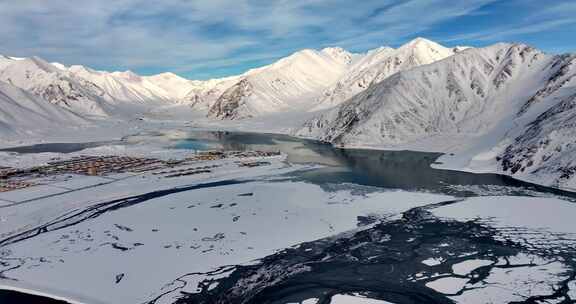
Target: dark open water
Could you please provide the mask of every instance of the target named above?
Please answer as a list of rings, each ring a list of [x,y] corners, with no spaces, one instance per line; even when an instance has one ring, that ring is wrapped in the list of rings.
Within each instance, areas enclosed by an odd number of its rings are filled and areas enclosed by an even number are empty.
[[[288,178],[298,179],[322,185],[331,185],[341,183],[348,183],[392,189],[427,191],[459,196],[478,195],[466,190],[454,190],[454,186],[497,186],[509,189],[508,195],[520,195],[531,191],[551,193],[576,199],[576,194],[524,182],[506,176],[495,174],[479,174],[430,168],[441,154],[437,153],[406,151],[383,151],[359,149],[341,149],[317,141],[294,138],[290,136],[254,133],[210,131],[191,131],[187,133],[178,133],[179,136],[158,134],[138,135],[138,141],[152,140],[168,147],[179,149],[204,150],[220,149],[225,150],[251,150],[280,151],[286,153],[290,162],[301,164],[311,163],[325,165],[320,168],[301,172]],[[80,151],[87,148],[110,144],[109,141],[99,143],[54,143],[12,148],[2,150],[20,153],[59,152],[66,153]],[[9,291],[0,291],[0,303],[37,304],[60,304],[65,302]],[[129,144],[131,138],[127,138],[122,144]]]
[[[3,304],[66,304],[67,302],[60,301],[45,297],[38,296],[9,290],[0,290],[0,303]]]

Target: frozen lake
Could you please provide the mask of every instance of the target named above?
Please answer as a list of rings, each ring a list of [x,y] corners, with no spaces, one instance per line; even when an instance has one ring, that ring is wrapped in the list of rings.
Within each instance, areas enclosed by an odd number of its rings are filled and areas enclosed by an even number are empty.
[[[324,167],[298,174],[297,178],[319,184],[348,183],[392,189],[427,191],[468,196],[478,194],[469,192],[469,187],[464,191],[459,191],[460,187],[452,186],[500,186],[514,189],[512,194],[524,194],[527,190],[531,191],[546,192],[575,197],[572,193],[517,180],[508,176],[493,174],[481,174],[432,168],[431,166],[442,153],[407,151],[388,151],[357,149],[344,149],[316,141],[276,134],[218,131],[192,131],[169,133],[152,133],[126,137],[121,141],[77,143],[53,143],[16,147],[0,150],[21,153],[41,153],[46,152],[67,153],[80,151],[89,148],[114,144],[139,144],[149,141],[159,142],[167,147],[175,149],[208,150],[247,150],[280,151],[288,155],[288,161],[298,164],[306,164],[311,163],[324,165]]]
[[[226,171],[218,181],[182,181],[178,187],[165,181],[144,178],[141,184],[122,183],[110,185],[103,189],[86,189],[86,195],[68,195],[68,200],[98,199],[104,193],[111,197],[62,220],[47,222],[22,238],[1,240],[0,247],[8,258],[5,265],[19,267],[7,272],[24,281],[46,286],[48,290],[60,290],[84,298],[110,303],[347,303],[488,303],[504,299],[508,302],[529,303],[539,297],[552,300],[573,297],[576,265],[574,228],[568,215],[574,212],[574,194],[532,184],[495,174],[478,174],[430,168],[440,153],[341,149],[320,142],[279,135],[235,132],[178,130],[129,136],[114,144],[131,147],[153,147],[150,151],[203,150],[249,150],[282,151],[293,166],[279,163],[257,175],[239,176]],[[49,152],[70,153],[101,146],[105,152],[109,143],[72,144],[56,143],[50,145],[19,147],[21,153]],[[21,212],[44,216],[62,202],[60,197],[38,202],[38,210],[22,205]],[[72,278],[87,272],[94,274],[79,281]],[[504,290],[519,290],[515,294]]]
[[[344,149],[316,141],[275,134],[216,131],[189,131],[172,136],[157,134],[151,136],[167,141],[167,145],[177,148],[204,150],[218,149],[227,150],[251,150],[280,151],[288,155],[288,161],[299,164],[314,163],[326,166],[299,174],[298,177],[305,181],[321,184],[348,183],[392,189],[426,191],[456,195],[471,196],[478,194],[469,192],[471,187],[462,188],[457,186],[497,186],[515,190],[511,194],[525,194],[526,190],[546,192],[575,197],[572,193],[517,180],[508,176],[496,174],[481,174],[458,171],[437,169],[430,167],[442,153],[407,151],[389,151],[358,149]]]

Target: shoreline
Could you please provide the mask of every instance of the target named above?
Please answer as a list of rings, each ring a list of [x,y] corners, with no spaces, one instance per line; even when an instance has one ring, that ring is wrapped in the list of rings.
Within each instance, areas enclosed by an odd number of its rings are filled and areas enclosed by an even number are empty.
[[[283,129],[276,130],[272,129],[265,132],[259,132],[250,128],[246,129],[223,125],[219,127],[196,125],[192,122],[186,121],[151,121],[145,124],[135,126],[128,123],[123,127],[132,127],[130,128],[121,128],[122,132],[115,127],[99,126],[94,126],[81,130],[97,134],[96,141],[117,141],[122,142],[127,138],[151,131],[165,131],[176,130],[185,131],[185,129],[193,131],[224,132],[234,132],[252,134],[274,135],[285,136],[297,139],[308,140],[332,146],[334,149],[353,150],[392,151],[425,152],[432,153],[443,153],[435,161],[435,162],[453,152],[412,148],[408,145],[396,147],[388,146],[356,145],[348,145],[340,146],[313,138],[294,135],[287,130]],[[443,162],[438,164],[431,164],[431,168],[437,169],[472,173],[477,174],[496,174],[509,177],[516,180],[564,192],[572,193],[576,193],[576,188],[546,184],[536,179],[525,176],[518,176],[495,170],[481,169],[473,169],[466,167],[452,166],[448,163]],[[70,137],[60,135],[39,140],[22,141],[17,144],[13,141],[0,142],[0,149],[8,149],[43,144],[65,143],[76,144],[86,143],[86,136],[78,135]],[[107,134],[101,134],[107,131]],[[111,137],[110,134],[116,134]]]
[[[110,304],[101,301],[90,299],[86,299],[80,296],[70,294],[66,292],[50,290],[38,286],[34,286],[33,284],[12,281],[13,280],[0,279],[0,290],[14,291],[19,293],[42,297],[51,299],[57,301],[61,301],[70,304]]]
[[[3,284],[4,280],[0,279],[0,289],[11,290],[27,294],[45,297],[59,301],[64,301],[70,304],[108,304],[117,302],[113,299],[106,303],[99,301],[94,301],[90,299],[65,292],[61,292],[56,290],[51,290],[50,288],[38,287],[33,285],[29,285],[20,281],[6,281],[8,284]],[[160,133],[174,131],[184,131],[187,129],[183,126],[181,126],[176,129],[165,128],[167,129],[155,129]],[[75,288],[70,285],[61,285],[55,287],[60,288],[63,286],[69,287],[73,291],[77,291],[84,290],[79,287]],[[263,133],[243,131],[228,131],[231,132],[236,132],[258,134],[277,134],[275,133]],[[385,149],[361,149],[353,147],[347,147],[347,149],[369,150],[390,151]],[[204,208],[210,212],[213,212],[214,208],[208,206]],[[293,138],[299,138],[297,137],[285,134],[279,134],[282,136]],[[147,131],[149,131],[153,128],[148,128],[145,130],[140,130],[140,134]],[[203,130],[208,131],[207,129],[191,128],[196,131]],[[93,293],[91,297],[98,297],[98,293]],[[35,280],[39,277],[29,277],[29,279]],[[225,172],[227,178],[230,178],[229,173]],[[213,129],[210,131],[221,131],[223,130]],[[129,135],[130,136],[138,135],[139,133],[133,134]],[[428,161],[434,157],[427,159],[426,164],[428,164]],[[242,193],[249,191],[247,190],[241,190]],[[448,170],[451,171],[464,171],[462,170]],[[540,187],[548,188],[545,185]],[[148,244],[148,241],[141,242]],[[342,147],[333,147],[339,149]],[[533,185],[540,186],[537,183]],[[85,281],[81,284],[87,284]],[[139,231],[143,229],[135,229]],[[46,282],[42,282],[42,284],[46,284]],[[431,165],[432,168],[437,169]],[[514,179],[516,178],[512,177],[510,178]]]

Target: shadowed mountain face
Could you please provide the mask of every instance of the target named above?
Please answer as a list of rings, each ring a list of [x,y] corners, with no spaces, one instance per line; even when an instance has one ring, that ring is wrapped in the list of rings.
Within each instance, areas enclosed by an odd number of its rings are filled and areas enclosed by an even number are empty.
[[[480,171],[500,172],[555,186],[572,187],[575,165],[572,151],[574,124],[574,107],[576,76],[574,55],[549,55],[523,44],[502,44],[482,48],[468,49],[433,63],[398,72],[370,86],[365,90],[339,105],[323,112],[306,122],[295,134],[345,146],[362,146],[396,148],[409,147],[416,150],[453,152],[462,154],[456,167],[471,168]]]
[[[551,55],[524,44],[500,43],[481,48],[449,48],[419,37],[396,49],[382,47],[363,54],[352,54],[340,48],[316,50],[305,49],[265,66],[231,77],[201,81],[188,80],[169,73],[150,76],[139,76],[129,71],[112,73],[92,70],[82,66],[67,66],[49,63],[39,58],[0,58],[0,82],[16,87],[33,96],[33,100],[53,104],[73,113],[65,113],[46,107],[33,111],[6,103],[0,106],[0,132],[5,134],[36,133],[52,127],[50,121],[84,125],[82,118],[129,121],[155,117],[156,113],[166,113],[170,119],[190,117],[203,123],[224,126],[231,124],[243,129],[252,122],[258,125],[258,130],[267,129],[317,139],[339,145],[459,153],[450,168],[499,173],[550,186],[576,188],[576,160],[573,156],[574,102],[576,79],[576,54]],[[38,124],[26,123],[22,116],[36,116]],[[217,122],[213,120],[251,120],[245,126],[243,122]]]

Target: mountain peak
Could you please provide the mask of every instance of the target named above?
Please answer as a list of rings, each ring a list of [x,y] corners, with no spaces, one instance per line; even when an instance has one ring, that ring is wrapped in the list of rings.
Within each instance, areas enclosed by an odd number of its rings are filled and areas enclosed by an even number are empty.
[[[332,59],[336,61],[341,63],[348,64],[352,62],[352,60],[353,54],[346,50],[340,47],[328,47],[321,50],[321,53],[326,55],[330,57]]]
[[[386,46],[380,46],[380,47],[373,49],[369,50],[362,55],[367,56],[373,56],[379,54],[388,54],[394,51],[394,49],[390,47]]]
[[[399,49],[407,49],[422,48],[426,47],[437,48],[444,48],[443,46],[431,40],[425,38],[419,37],[416,38],[401,46]]]
[[[350,53],[348,51],[340,47],[328,47],[321,49],[321,52],[327,54],[345,54]]]
[[[164,72],[159,74],[148,76],[148,78],[155,78],[167,80],[177,80],[188,81],[188,79],[182,77],[172,72]]]
[[[435,43],[435,42],[426,38],[421,37],[417,37],[405,44],[412,45],[414,45],[424,43]]]
[[[93,74],[97,73],[96,71],[89,68],[85,66],[81,65],[71,65],[68,70],[73,73],[82,73]]]
[[[23,60],[27,58],[21,57],[16,57],[4,55],[0,54],[0,58],[4,59],[13,60]]]
[[[129,70],[122,72],[115,72],[111,73],[112,75],[123,78],[130,81],[138,81],[142,78],[140,76],[133,72]]]
[[[445,58],[454,54],[454,50],[450,48],[445,47],[437,43],[427,39],[419,37],[403,45],[395,51],[399,54],[404,54],[400,56],[408,56],[417,60],[421,62],[419,63],[425,64],[433,62],[437,60]]]
[[[32,57],[26,58],[19,61],[25,66],[36,68],[43,71],[48,73],[52,73],[58,71],[59,71],[56,67],[39,57],[34,56]]]
[[[459,53],[468,49],[473,48],[469,46],[456,46],[452,48],[455,53]]]
[[[67,68],[64,64],[57,62],[51,62],[51,64],[60,70],[64,70],[63,71],[67,69]]]

